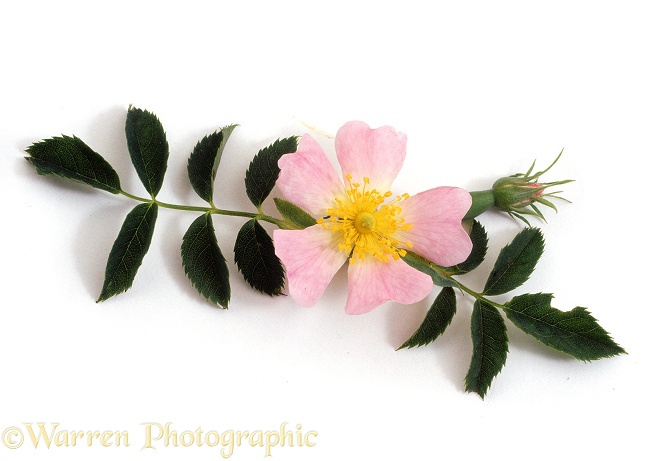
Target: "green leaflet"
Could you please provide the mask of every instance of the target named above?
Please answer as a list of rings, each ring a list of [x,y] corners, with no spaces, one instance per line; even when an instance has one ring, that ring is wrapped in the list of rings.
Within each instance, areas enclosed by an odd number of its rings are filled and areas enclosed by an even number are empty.
[[[597,322],[595,318],[584,307],[577,307],[567,312],[551,307],[552,294],[526,294],[517,296],[505,305],[505,309],[508,319],[525,332],[533,336],[546,345],[564,352],[580,360],[594,360],[626,353]]]
[[[284,280],[284,270],[280,260],[275,254],[275,249],[271,238],[260,224],[253,219],[243,225],[238,234],[234,248],[235,262],[246,281],[255,289],[271,296],[283,294]]]
[[[436,298],[426,315],[424,320],[416,332],[398,349],[418,347],[429,344],[441,335],[451,323],[452,319],[456,312],[456,298],[453,288],[449,287],[444,287]]]
[[[285,139],[279,139],[269,146],[259,151],[250,164],[246,173],[245,180],[246,192],[251,202],[259,209],[274,187],[280,171],[277,164],[282,155],[295,152],[298,145],[298,137],[293,136]]]
[[[113,296],[128,290],[132,285],[135,276],[150,245],[153,234],[158,213],[158,206],[154,203],[144,203],[136,206],[127,216],[114,243],[108,258],[103,286],[97,302],[103,301]]]
[[[448,272],[446,268],[434,264],[418,255],[407,250],[405,255],[400,258],[414,268],[422,272],[431,276],[434,284],[443,287],[453,287],[457,286],[456,281],[447,277],[451,276],[452,274]]]
[[[229,125],[211,134],[206,136],[198,142],[190,156],[187,167],[189,180],[193,188],[201,198],[212,205],[213,203],[213,194],[214,182],[224,148],[229,137],[232,132],[237,125]]]
[[[483,262],[487,252],[488,246],[488,239],[487,234],[483,226],[477,221],[473,219],[471,226],[469,235],[472,243],[472,250],[468,258],[464,262],[452,267],[448,268],[454,275],[467,273],[478,267]]]
[[[540,229],[530,227],[523,230],[514,238],[512,242],[501,250],[485,286],[483,294],[488,295],[497,295],[506,293],[518,287],[528,280],[544,250],[544,239]]]
[[[117,194],[121,188],[118,174],[104,158],[93,150],[77,137],[62,136],[41,141],[30,146],[25,151],[30,155],[25,158],[34,165],[38,174],[43,175],[54,174],[69,179],[85,183],[93,187]]]
[[[225,260],[218,245],[210,213],[205,213],[197,218],[190,226],[183,238],[181,249],[182,264],[185,272],[195,288],[208,300],[226,309],[230,300],[230,292],[229,271]]]
[[[130,107],[126,119],[125,131],[131,160],[143,185],[152,197],[156,196],[161,188],[165,175],[169,153],[169,149],[164,130],[161,123],[155,115],[144,110]]]
[[[315,219],[303,209],[292,203],[286,200],[278,198],[273,198],[277,209],[287,223],[295,229],[303,229],[314,225],[317,223]]]
[[[505,323],[497,308],[482,300],[477,300],[474,305],[471,320],[471,330],[473,346],[472,358],[468,372],[465,379],[467,392],[475,392],[484,397],[493,379],[501,370],[506,361],[508,349],[508,340]]]

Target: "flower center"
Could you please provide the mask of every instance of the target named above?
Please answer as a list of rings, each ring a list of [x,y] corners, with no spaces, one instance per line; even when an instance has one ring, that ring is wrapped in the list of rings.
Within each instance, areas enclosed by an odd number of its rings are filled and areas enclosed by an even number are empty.
[[[373,214],[364,211],[357,214],[354,219],[354,225],[357,231],[362,234],[365,234],[373,232],[376,222]]]
[[[336,197],[334,205],[328,209],[328,216],[317,221],[322,226],[334,232],[339,232],[343,235],[338,248],[351,252],[350,264],[362,259],[369,255],[380,261],[387,261],[391,258],[397,259],[407,253],[401,246],[411,247],[410,242],[398,240],[398,231],[406,231],[413,227],[400,217],[402,210],[398,204],[410,196],[403,194],[384,204],[386,198],[392,196],[392,192],[381,193],[369,186],[370,182],[369,178],[364,178],[363,185],[351,182],[351,176],[347,174],[346,178],[350,186],[342,197]]]

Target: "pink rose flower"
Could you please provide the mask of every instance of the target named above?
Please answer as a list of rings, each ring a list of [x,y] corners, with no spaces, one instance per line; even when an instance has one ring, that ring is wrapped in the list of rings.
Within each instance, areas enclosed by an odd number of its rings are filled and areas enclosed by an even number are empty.
[[[434,287],[431,277],[411,267],[400,258],[408,249],[442,266],[451,266],[465,261],[472,248],[470,238],[460,223],[471,204],[471,196],[466,190],[450,187],[438,187],[410,197],[407,193],[393,198],[390,188],[403,164],[406,152],[406,135],[386,126],[372,130],[365,123],[353,121],[340,128],[335,139],[337,157],[345,177],[344,183],[339,178],[321,146],[308,134],[303,136],[295,153],[282,156],[278,164],[281,170],[277,184],[286,199],[319,218],[316,225],[300,230],[275,230],[273,234],[276,254],[285,266],[290,294],[296,303],[310,307],[318,301],[335,274],[348,259],[348,296],[345,309],[348,314],[366,313],[390,300],[403,304],[412,304],[425,298]]]

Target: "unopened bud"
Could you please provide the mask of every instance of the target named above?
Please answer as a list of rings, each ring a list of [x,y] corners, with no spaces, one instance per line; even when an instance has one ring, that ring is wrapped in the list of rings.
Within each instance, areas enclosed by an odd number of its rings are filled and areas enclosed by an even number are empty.
[[[554,198],[568,201],[557,195],[562,191],[546,191],[548,188],[572,182],[572,180],[568,180],[549,182],[540,182],[540,177],[555,165],[563,151],[556,158],[552,164],[543,171],[532,173],[535,166],[535,161],[526,173],[521,173],[499,179],[494,184],[492,188],[495,206],[511,215],[528,223],[524,215],[536,216],[544,220],[546,219],[536,204],[542,204],[557,211],[556,207],[549,199]]]

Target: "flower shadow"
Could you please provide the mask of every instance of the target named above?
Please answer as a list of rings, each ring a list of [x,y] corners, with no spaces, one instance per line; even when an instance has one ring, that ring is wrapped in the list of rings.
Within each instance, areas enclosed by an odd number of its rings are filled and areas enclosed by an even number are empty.
[[[464,391],[464,378],[468,369],[472,351],[472,346],[469,332],[470,310],[463,305],[458,307],[457,313],[444,333],[433,342],[424,347],[398,350],[397,353],[414,355],[421,354],[436,354],[440,365],[442,375],[452,383],[461,391]],[[400,305],[395,303],[387,308],[387,332],[390,339],[390,346],[397,350],[419,328],[437,292],[419,303],[409,306]]]

